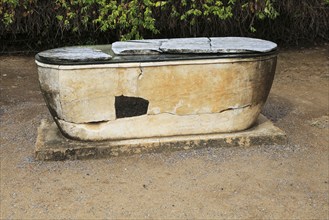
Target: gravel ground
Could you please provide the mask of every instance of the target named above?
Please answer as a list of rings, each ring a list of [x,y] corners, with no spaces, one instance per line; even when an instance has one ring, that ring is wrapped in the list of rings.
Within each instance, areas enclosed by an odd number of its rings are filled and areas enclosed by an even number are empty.
[[[212,148],[156,154],[147,154],[96,160],[49,162],[35,161],[33,155],[37,129],[41,119],[50,117],[39,90],[36,66],[32,56],[0,56],[0,138],[1,180],[0,205],[1,219],[86,219],[113,218],[127,219],[146,218],[177,219],[185,218],[215,219],[244,219],[248,218],[283,219],[329,219],[329,45],[307,49],[281,50],[279,57],[276,77],[269,98],[262,112],[277,126],[286,131],[289,141],[286,146],[276,146],[237,148]]]

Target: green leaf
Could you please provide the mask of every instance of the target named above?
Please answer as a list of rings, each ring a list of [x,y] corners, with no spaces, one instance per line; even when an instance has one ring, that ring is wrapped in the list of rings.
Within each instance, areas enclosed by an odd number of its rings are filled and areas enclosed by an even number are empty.
[[[57,15],[56,18],[60,21],[64,20],[63,19],[63,16],[61,15]]]

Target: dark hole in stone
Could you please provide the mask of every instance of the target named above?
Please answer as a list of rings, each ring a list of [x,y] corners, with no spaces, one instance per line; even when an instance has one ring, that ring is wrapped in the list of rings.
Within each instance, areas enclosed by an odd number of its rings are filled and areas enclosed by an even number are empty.
[[[138,116],[146,114],[148,109],[149,101],[142,98],[137,97],[117,96],[115,98],[115,104],[116,118],[121,118]]]

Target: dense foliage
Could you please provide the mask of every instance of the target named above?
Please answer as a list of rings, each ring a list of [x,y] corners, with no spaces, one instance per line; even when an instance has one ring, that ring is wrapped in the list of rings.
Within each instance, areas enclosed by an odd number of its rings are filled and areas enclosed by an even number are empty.
[[[91,44],[110,43],[117,40],[148,38],[202,36],[245,36],[258,37],[291,44],[297,44],[301,42],[324,41],[329,41],[329,0],[284,0],[280,1],[270,0],[166,0],[122,0],[116,1],[104,0],[0,0],[0,24],[1,50],[10,50],[11,46],[19,48],[23,46],[34,49],[72,44]]]

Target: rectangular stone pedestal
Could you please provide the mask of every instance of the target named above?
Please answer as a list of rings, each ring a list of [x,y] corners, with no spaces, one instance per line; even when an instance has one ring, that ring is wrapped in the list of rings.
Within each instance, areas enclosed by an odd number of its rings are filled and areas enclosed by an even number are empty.
[[[201,135],[179,136],[138,139],[133,139],[110,141],[90,142],[71,140],[64,137],[58,129],[55,123],[43,119],[38,129],[38,134],[35,149],[36,160],[57,160],[76,159],[103,158],[115,156],[129,155],[142,153],[172,151],[194,149],[208,147],[237,147],[235,146],[246,147],[260,145],[281,145],[286,143],[286,135],[282,130],[274,126],[272,122],[265,117],[260,115],[255,125],[251,128],[244,131],[232,133],[225,133]]]

